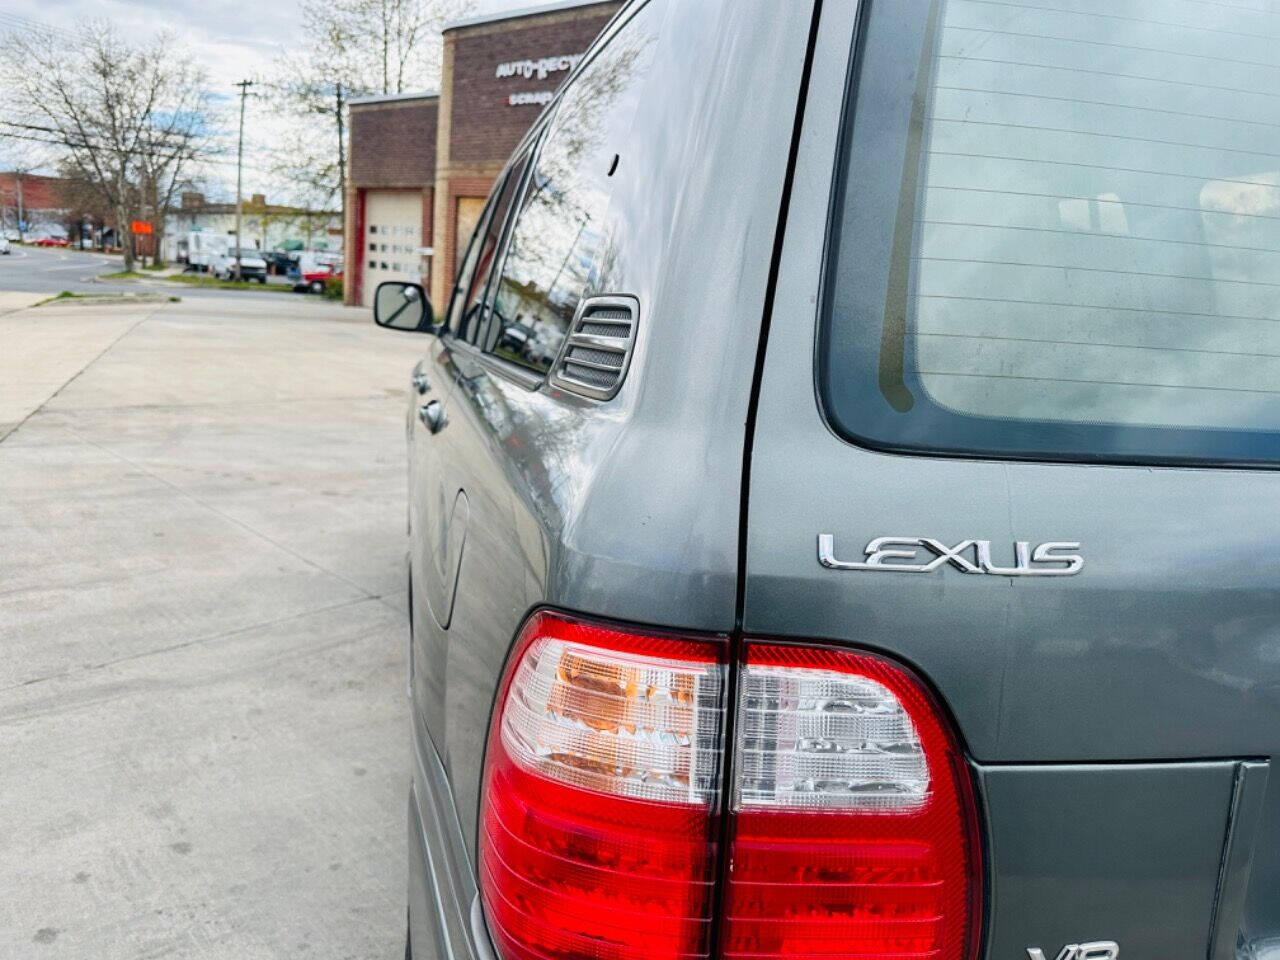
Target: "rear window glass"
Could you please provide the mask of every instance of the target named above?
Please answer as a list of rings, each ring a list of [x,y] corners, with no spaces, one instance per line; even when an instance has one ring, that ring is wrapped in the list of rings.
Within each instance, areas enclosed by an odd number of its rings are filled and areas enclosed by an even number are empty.
[[[891,448],[1047,458],[1262,463],[1280,461],[1280,4],[1263,1],[1143,0],[1118,5],[1110,0],[874,0],[864,18],[849,94],[822,338],[820,383],[828,416],[850,438]]]

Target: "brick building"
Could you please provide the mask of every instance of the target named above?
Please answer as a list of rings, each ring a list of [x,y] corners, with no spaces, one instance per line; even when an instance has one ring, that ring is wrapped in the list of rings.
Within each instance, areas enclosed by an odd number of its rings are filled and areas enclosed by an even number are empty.
[[[20,221],[26,225],[21,231],[36,236],[49,235],[66,236],[73,211],[74,201],[70,194],[68,182],[60,178],[43,176],[22,172],[0,172],[0,230],[18,232]]]
[[[345,250],[347,259],[346,302],[370,304],[373,290],[383,280],[429,278],[435,172],[435,157],[439,96],[435,94],[400,95],[352,100],[350,112],[350,163]]]
[[[421,279],[429,288],[433,302],[442,307],[455,269],[458,244],[468,238],[493,183],[510,153],[592,41],[621,5],[620,0],[561,0],[555,3],[458,21],[445,27],[441,91],[437,93],[353,99],[350,114],[350,171],[346,222],[347,302],[369,304],[378,282],[391,279]]]

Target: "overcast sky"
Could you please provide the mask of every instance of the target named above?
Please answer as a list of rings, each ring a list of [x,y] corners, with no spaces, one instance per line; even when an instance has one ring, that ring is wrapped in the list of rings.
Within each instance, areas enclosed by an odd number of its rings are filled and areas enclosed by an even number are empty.
[[[233,84],[241,78],[270,75],[282,50],[300,39],[298,0],[110,0],[0,0],[0,27],[13,27],[16,18],[25,18],[58,29],[70,29],[90,20],[109,20],[129,35],[142,38],[165,28],[196,55],[208,74],[211,92],[230,97],[236,93]],[[282,201],[286,186],[254,173],[253,157],[262,155],[263,144],[250,142],[270,127],[269,116],[254,117],[251,109],[246,147],[245,195],[262,191]],[[209,193],[229,197],[234,194],[234,168],[223,163],[209,167]],[[537,5],[547,0],[474,0],[476,14]],[[257,104],[258,110],[271,110],[270,104]],[[7,160],[0,148],[0,167]]]
[[[237,79],[269,71],[274,54],[283,46],[296,41],[299,32],[297,0],[176,0],[0,0],[2,10],[64,29],[92,19],[108,19],[137,36],[163,29],[170,29],[201,58],[215,86],[230,87]],[[546,0],[475,0],[477,14],[536,5]]]

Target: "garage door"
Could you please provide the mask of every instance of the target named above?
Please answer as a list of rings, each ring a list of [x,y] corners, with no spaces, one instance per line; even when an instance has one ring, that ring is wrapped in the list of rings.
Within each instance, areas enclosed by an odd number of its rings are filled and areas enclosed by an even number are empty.
[[[379,283],[389,280],[423,281],[424,262],[419,251],[424,245],[421,235],[423,212],[421,191],[369,190],[366,194],[365,217],[363,299],[365,306],[371,306],[374,293]]]

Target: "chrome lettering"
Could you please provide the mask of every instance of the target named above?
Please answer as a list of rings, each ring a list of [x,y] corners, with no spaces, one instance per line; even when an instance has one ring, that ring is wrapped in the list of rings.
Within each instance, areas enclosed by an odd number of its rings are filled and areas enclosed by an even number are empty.
[[[819,534],[818,539],[818,560],[822,567],[835,570],[927,573],[949,564],[964,573],[1014,577],[1035,576],[1070,576],[1080,572],[1084,564],[1084,557],[1079,552],[1081,544],[1075,541],[1047,541],[1032,547],[1031,541],[1014,541],[1014,565],[1005,567],[993,560],[991,540],[965,540],[953,546],[932,538],[878,537],[871,540],[864,549],[865,560],[839,560],[835,552],[834,534]],[[930,558],[921,554],[921,547],[934,555]],[[1081,960],[1081,958],[1059,958],[1057,960]],[[1106,960],[1106,958],[1091,957],[1087,960]]]

